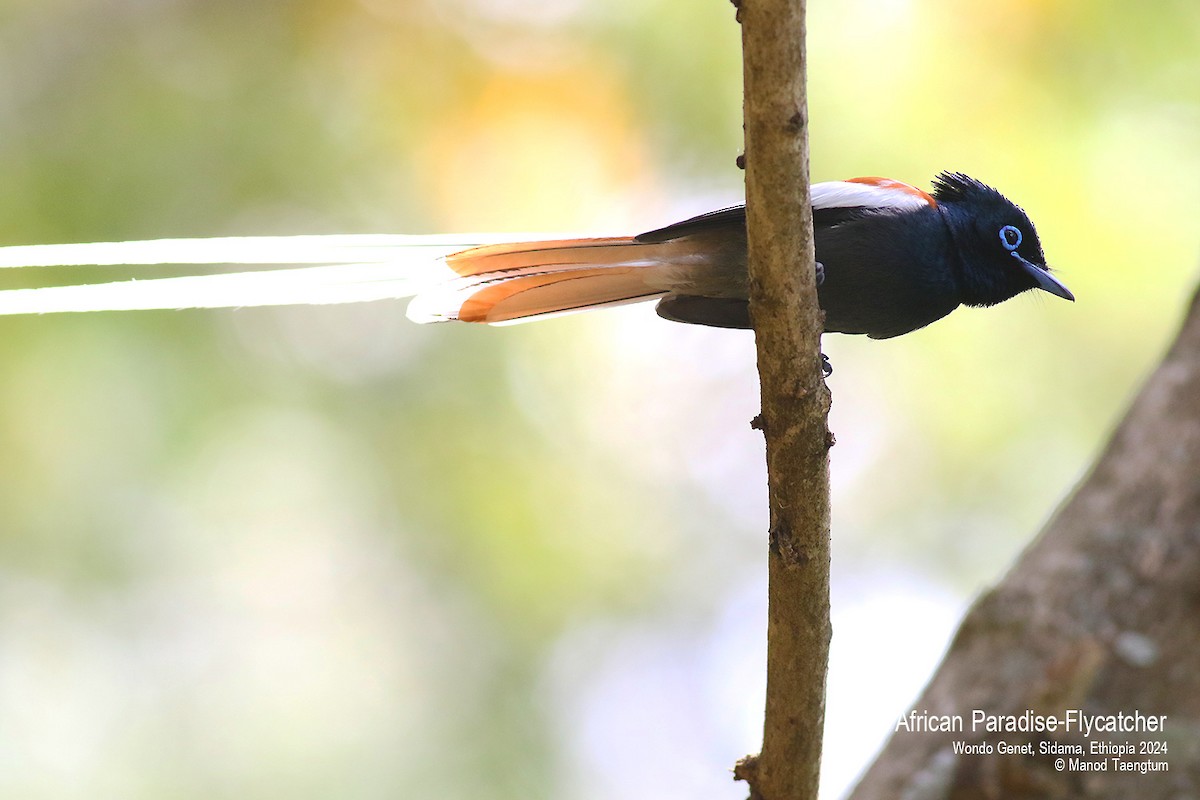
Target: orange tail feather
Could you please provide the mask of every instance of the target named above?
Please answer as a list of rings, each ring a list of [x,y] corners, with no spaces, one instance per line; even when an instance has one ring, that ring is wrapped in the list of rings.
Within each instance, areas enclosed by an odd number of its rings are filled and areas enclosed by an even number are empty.
[[[660,266],[667,245],[638,242],[630,237],[566,240],[483,246],[447,256],[446,263],[460,277],[417,296],[407,309],[409,318],[419,322],[455,320],[489,323],[507,323],[650,299],[664,295],[670,290],[654,284],[655,267]]]

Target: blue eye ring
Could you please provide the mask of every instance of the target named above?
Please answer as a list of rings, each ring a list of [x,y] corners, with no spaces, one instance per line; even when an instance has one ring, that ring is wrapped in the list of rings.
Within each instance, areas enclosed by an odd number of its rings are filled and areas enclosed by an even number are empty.
[[[1008,251],[1015,252],[1022,242],[1023,236],[1020,230],[1014,226],[1010,225],[1006,225],[999,229],[999,236],[1003,246]]]

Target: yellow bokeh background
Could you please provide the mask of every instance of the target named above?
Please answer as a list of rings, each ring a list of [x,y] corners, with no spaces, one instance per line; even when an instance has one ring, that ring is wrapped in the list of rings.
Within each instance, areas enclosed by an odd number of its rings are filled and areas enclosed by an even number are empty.
[[[751,335],[667,324],[640,306],[504,329],[408,325],[398,302],[356,306],[112,314],[0,319],[0,797],[126,797],[743,798],[727,770],[758,743],[762,704],[766,507]],[[1190,0],[1135,4],[1073,0],[852,0],[810,6],[810,113],[814,180],[883,174],[923,186],[940,170],[962,170],[998,187],[1026,209],[1077,304],[1026,295],[991,310],[961,310],[928,329],[885,343],[828,336],[833,365],[834,625],[824,796],[840,797],[923,685],[969,599],[999,576],[1080,477],[1170,337],[1200,273],[1200,7]],[[636,232],[741,201],[739,33],[729,3],[674,0],[297,0],[9,1],[0,11],[0,242],[11,244],[187,236],[359,232],[559,231]],[[4,287],[79,279],[67,273],[13,271]]]

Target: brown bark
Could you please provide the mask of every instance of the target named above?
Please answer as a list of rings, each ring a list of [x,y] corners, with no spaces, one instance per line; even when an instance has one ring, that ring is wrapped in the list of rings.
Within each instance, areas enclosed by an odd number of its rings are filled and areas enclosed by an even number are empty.
[[[829,639],[829,502],[827,414],[830,402],[820,367],[821,313],[817,305],[809,189],[803,0],[741,0],[738,17],[742,24],[744,68],[747,206],[751,313],[756,334],[762,403],[762,425],[766,440],[770,510],[767,696],[762,754],[739,762],[735,775],[750,782],[751,796],[768,800],[801,800],[817,797],[823,727]]]
[[[852,794],[852,800],[967,798],[1082,798],[1173,800],[1200,797],[1200,292],[1176,341],[1142,390],[1091,471],[997,587],[979,599],[964,620],[938,672],[913,708],[918,712],[966,715],[964,733],[896,732]],[[1063,716],[1069,708],[1092,714],[1166,715],[1165,733],[1150,732],[993,734],[971,733],[970,714],[975,709],[996,714],[1036,713]],[[1083,745],[1088,762],[1104,758],[1090,753],[1092,741],[1140,744],[1142,740],[1166,742],[1167,753],[1124,756],[1125,762],[1166,761],[1168,772],[1120,772],[1111,759],[1104,773],[1055,768],[1055,754],[1040,754],[1043,741]],[[955,755],[951,743],[955,739],[971,742],[1032,742],[1036,755]]]

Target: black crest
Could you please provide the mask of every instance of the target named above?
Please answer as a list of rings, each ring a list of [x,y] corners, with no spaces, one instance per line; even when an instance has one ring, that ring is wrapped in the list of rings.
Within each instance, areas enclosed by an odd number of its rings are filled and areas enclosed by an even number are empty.
[[[1009,200],[997,190],[971,177],[959,172],[943,172],[938,174],[932,182],[934,198],[940,202],[962,202],[966,203],[975,202],[999,201],[1011,205]]]

